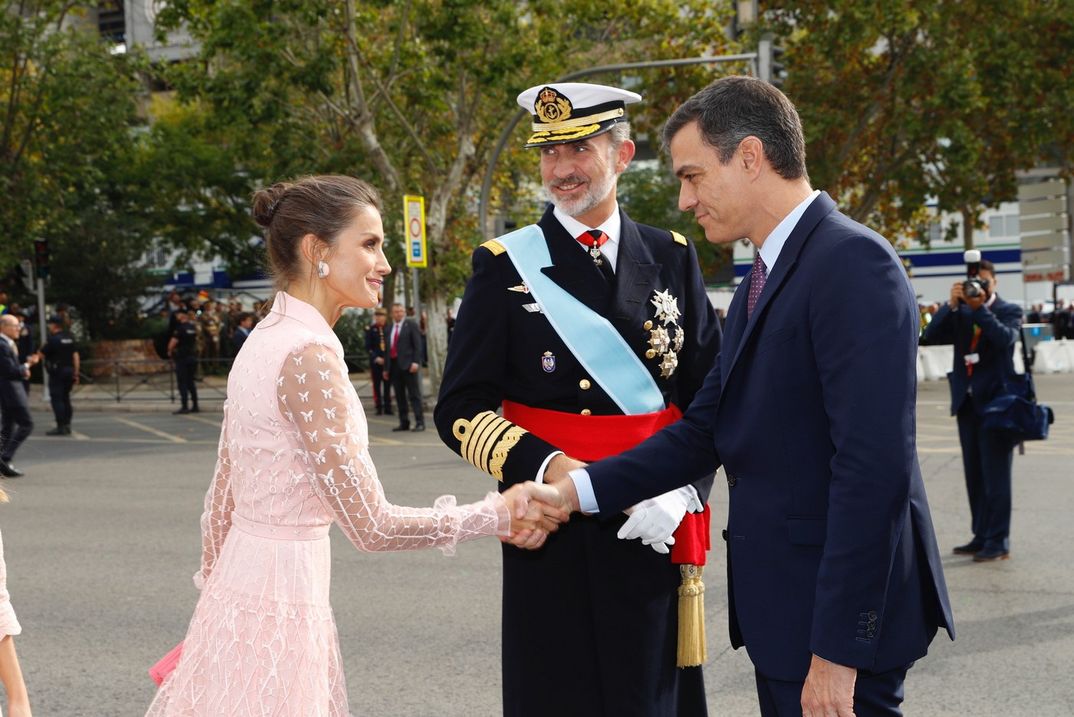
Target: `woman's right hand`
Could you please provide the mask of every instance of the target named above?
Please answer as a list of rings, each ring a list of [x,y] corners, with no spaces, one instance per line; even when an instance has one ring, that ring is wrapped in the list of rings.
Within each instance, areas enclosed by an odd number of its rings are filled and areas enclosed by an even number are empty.
[[[535,549],[542,546],[548,534],[557,530],[560,524],[569,520],[569,513],[557,506],[560,501],[559,492],[551,486],[528,482],[509,487],[502,495],[507,504],[511,514],[511,534],[505,541],[522,548]]]

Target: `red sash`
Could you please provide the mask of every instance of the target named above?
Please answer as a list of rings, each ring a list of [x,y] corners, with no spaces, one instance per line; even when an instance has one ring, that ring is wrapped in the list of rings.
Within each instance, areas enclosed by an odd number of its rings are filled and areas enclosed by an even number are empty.
[[[659,412],[637,415],[620,415],[594,416],[540,409],[509,401],[503,401],[503,416],[574,458],[589,462],[618,454],[637,445],[661,429],[681,418],[682,412],[675,404]],[[706,565],[706,551],[710,549],[710,508],[706,505],[703,513],[687,513],[674,534],[675,540],[671,555],[674,564]]]

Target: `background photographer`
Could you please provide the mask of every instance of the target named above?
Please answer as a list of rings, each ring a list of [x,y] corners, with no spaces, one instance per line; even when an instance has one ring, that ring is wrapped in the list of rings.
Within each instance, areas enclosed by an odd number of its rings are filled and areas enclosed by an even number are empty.
[[[1014,374],[1013,350],[1019,336],[1022,314],[1020,307],[999,299],[993,263],[980,260],[980,251],[966,251],[968,279],[953,284],[948,302],[939,309],[922,334],[921,344],[954,344],[953,368],[948,377],[952,398],[951,412],[957,419],[972,522],[972,541],[953,549],[955,554],[972,554],[975,562],[1009,559],[1009,535],[1011,512],[1011,476],[1013,448],[1009,441],[982,429],[982,414],[987,403],[1001,391],[1004,379]]]

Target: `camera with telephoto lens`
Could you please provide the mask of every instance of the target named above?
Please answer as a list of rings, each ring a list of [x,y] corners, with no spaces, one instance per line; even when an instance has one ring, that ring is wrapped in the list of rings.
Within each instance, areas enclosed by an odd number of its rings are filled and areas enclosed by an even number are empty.
[[[981,256],[981,252],[977,250],[967,250],[964,254],[964,259],[967,269],[967,279],[962,283],[964,297],[971,298],[975,298],[986,295],[989,284],[989,280],[980,278],[979,275]]]

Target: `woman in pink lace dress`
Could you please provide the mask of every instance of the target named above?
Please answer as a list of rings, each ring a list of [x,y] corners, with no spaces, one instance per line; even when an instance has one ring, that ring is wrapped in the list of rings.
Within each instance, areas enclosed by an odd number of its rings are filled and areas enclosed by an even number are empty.
[[[14,645],[14,636],[21,633],[21,628],[11,604],[6,584],[6,564],[4,559],[2,538],[0,538],[0,681],[3,685],[6,696],[9,717],[32,717],[26,687]],[[8,503],[8,496],[4,490],[0,488],[0,503]]]
[[[431,508],[395,507],[386,499],[369,453],[366,418],[344,364],[342,347],[331,328],[345,307],[375,307],[389,267],[382,251],[383,232],[376,192],[363,181],[330,175],[275,185],[254,195],[254,217],[266,230],[269,258],[280,290],[271,311],[248,337],[230,372],[216,467],[202,517],[203,551],[201,570],[193,578],[201,593],[175,670],[165,678],[147,713],[149,717],[182,715],[304,717],[347,717],[347,693],[329,595],[330,568],[329,527],[335,522],[359,551],[395,551],[437,547],[449,555],[460,541],[495,535],[534,548],[564,515],[542,516],[537,504],[527,504],[525,490],[490,494],[477,503],[457,506],[453,496],[440,497]]]

